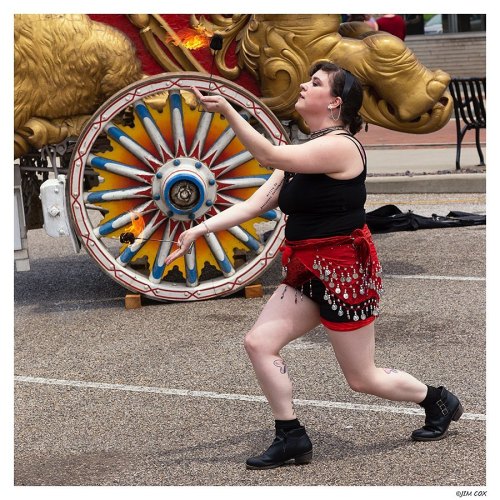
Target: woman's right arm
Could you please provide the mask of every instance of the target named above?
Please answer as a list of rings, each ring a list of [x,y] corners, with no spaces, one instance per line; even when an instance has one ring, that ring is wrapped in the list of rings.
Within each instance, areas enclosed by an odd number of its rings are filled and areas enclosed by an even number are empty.
[[[275,170],[268,180],[251,196],[247,200],[237,203],[202,223],[195,226],[180,234],[178,241],[179,248],[168,256],[165,262],[167,266],[176,259],[185,254],[196,239],[208,232],[215,232],[224,230],[256,217],[262,213],[277,207],[279,194],[284,178],[284,172],[280,170]]]

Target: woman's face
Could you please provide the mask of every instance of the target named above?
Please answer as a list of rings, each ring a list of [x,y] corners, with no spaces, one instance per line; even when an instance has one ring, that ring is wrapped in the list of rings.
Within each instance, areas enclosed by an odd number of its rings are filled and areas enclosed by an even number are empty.
[[[328,114],[328,105],[335,102],[338,98],[332,96],[330,92],[330,74],[322,70],[320,70],[312,75],[311,80],[300,85],[300,93],[295,108],[302,116],[307,115],[314,115],[318,113],[324,114]]]

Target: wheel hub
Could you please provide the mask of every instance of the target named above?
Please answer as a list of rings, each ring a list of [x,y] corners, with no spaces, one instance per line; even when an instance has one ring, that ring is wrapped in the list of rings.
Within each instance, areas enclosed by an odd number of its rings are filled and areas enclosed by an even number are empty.
[[[193,208],[197,203],[200,197],[200,193],[196,184],[190,181],[183,180],[178,182],[177,182],[171,187],[168,195],[173,205],[180,210],[187,210]]]
[[[194,158],[180,157],[171,160],[164,164],[157,172],[153,184],[153,198],[159,209],[169,217],[176,220],[192,220],[201,217],[214,204],[217,189],[214,175],[204,163]]]

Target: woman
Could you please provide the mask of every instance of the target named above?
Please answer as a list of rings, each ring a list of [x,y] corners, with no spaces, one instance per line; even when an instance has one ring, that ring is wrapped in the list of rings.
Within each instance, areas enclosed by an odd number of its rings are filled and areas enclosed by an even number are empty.
[[[375,19],[372,14],[365,14],[364,17],[364,22],[368,24],[372,29],[374,31],[378,31],[379,29],[378,25]]]
[[[288,215],[285,232],[286,242],[283,254],[283,266],[286,277],[269,300],[245,340],[245,346],[260,385],[271,407],[275,419],[276,437],[267,452],[247,460],[247,469],[265,469],[277,467],[292,459],[299,465],[312,460],[312,443],[296,417],[292,403],[292,387],[285,362],[279,355],[281,348],[323,323],[337,359],[349,385],[353,390],[396,401],[410,401],[420,404],[426,412],[425,425],[411,434],[414,440],[437,440],[446,436],[451,420],[458,420],[463,411],[459,400],[443,387],[427,386],[410,375],[399,370],[376,367],[374,363],[374,321],[378,313],[379,293],[381,289],[380,266],[370,233],[365,223],[366,178],[366,158],[362,145],[352,136],[360,130],[362,122],[359,112],[363,96],[361,84],[352,74],[329,62],[320,62],[312,67],[310,81],[301,85],[296,108],[311,129],[311,140],[303,144],[274,146],[249,125],[223,97],[218,95],[203,96],[197,89],[193,89],[203,109],[224,115],[240,140],[259,162],[275,170],[269,179],[247,200],[182,233],[178,241],[179,248],[166,259],[167,265],[185,253],[196,239],[206,233],[229,228],[278,206]]]
[[[405,20],[402,16],[394,14],[385,14],[375,20],[377,21],[379,31],[384,31],[393,35],[399,38],[404,41],[406,37],[406,24]]]
[[[370,28],[374,31],[378,31],[378,27],[377,23],[372,15],[368,14],[350,14],[348,18],[347,17],[347,22],[363,22],[370,26]]]

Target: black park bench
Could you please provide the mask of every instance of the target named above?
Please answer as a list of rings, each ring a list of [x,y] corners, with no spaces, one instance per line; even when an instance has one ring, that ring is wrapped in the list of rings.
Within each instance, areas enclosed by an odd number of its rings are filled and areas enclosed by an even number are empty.
[[[460,161],[461,145],[465,134],[468,130],[475,129],[475,134],[476,146],[479,156],[480,161],[479,166],[485,165],[480,143],[480,128],[486,128],[486,111],[485,107],[486,91],[486,77],[482,78],[452,78],[449,87],[453,100],[456,123],[457,137],[456,170],[460,169]]]

